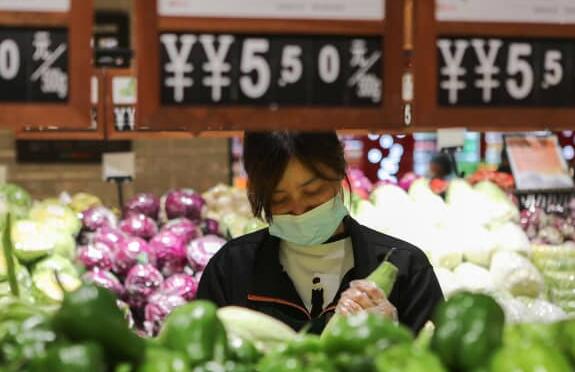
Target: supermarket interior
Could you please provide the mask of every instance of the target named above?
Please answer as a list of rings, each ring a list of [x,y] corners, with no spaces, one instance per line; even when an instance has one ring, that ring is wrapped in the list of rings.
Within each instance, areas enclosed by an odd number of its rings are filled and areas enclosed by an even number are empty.
[[[0,371],[193,372],[365,371],[370,372],[575,372],[575,0],[0,0]]]

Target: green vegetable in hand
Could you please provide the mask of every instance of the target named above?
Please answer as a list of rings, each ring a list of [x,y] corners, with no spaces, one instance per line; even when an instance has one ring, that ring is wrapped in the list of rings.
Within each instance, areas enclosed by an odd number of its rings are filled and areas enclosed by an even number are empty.
[[[367,280],[373,282],[377,287],[383,291],[386,296],[389,296],[392,290],[396,280],[398,272],[398,268],[389,261],[389,259],[395,248],[392,248],[384,260],[366,279]],[[322,333],[322,339],[325,333],[329,333],[333,323],[337,323],[342,316],[341,314],[336,313],[331,318]]]
[[[475,294],[463,292],[455,295],[446,302],[439,305],[434,317],[436,329],[431,342],[431,348],[440,358],[446,367],[452,370],[472,370],[486,364],[494,351],[501,347],[503,334],[504,316],[503,311],[493,298],[483,294]]]
[[[224,362],[228,356],[228,343],[225,329],[217,314],[217,309],[215,305],[209,302],[197,300],[177,308],[167,317],[159,336],[159,343],[166,348],[184,353],[189,359],[193,367],[209,361]]]
[[[376,359],[377,372],[401,372],[405,371],[414,372],[446,372],[437,356],[428,351],[409,344],[399,344],[391,347],[379,355]]]
[[[105,289],[91,285],[86,285],[74,292],[66,294],[59,312],[54,316],[53,323],[56,330],[74,341],[93,341],[98,343],[103,347],[106,354],[112,357],[116,361],[128,361],[137,363],[143,358],[145,347],[144,341],[129,329],[128,325],[116,304],[116,298],[112,293]]]

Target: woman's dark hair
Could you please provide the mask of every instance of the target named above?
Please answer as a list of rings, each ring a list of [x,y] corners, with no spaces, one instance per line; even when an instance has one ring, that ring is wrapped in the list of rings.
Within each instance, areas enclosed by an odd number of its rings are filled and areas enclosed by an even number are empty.
[[[340,181],[346,178],[346,164],[343,147],[335,132],[308,133],[302,132],[274,131],[276,132],[246,132],[244,138],[244,147],[243,160],[248,179],[248,197],[255,217],[264,217],[271,222],[271,199],[277,185],[281,179],[290,159],[296,159],[315,174],[319,178],[331,181]],[[332,170],[337,175],[335,179],[326,175],[318,165],[322,165]]]

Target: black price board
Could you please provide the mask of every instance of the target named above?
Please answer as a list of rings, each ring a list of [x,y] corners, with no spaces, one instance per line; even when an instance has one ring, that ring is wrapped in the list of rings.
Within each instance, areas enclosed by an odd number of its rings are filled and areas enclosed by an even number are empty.
[[[250,35],[177,33],[165,32],[160,35],[160,95],[162,104],[182,106],[205,105],[266,105],[317,106],[339,105],[346,106],[380,106],[383,98],[381,37],[334,37],[275,35]]]
[[[437,39],[438,77],[437,93],[439,106],[512,107],[575,107],[575,39],[534,39],[490,37],[450,36]]]
[[[35,29],[23,28],[0,28],[0,102],[13,103],[45,102],[52,103],[68,102],[69,92],[68,33],[66,29],[60,28]]]

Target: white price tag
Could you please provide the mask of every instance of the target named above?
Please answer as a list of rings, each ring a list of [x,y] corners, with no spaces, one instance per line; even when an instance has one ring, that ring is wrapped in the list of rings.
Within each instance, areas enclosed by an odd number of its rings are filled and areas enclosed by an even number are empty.
[[[97,77],[93,76],[91,79],[91,101],[92,105],[96,105],[98,104],[99,94],[98,95],[99,87],[99,82]]]
[[[5,11],[29,11],[52,12],[68,12],[70,8],[70,0],[0,0],[0,10]]]
[[[218,17],[263,18],[292,19],[336,19],[365,20],[383,20],[385,13],[385,0],[240,0],[157,0],[159,16]]]
[[[102,159],[102,175],[104,182],[112,178],[120,178],[129,177],[133,180],[135,177],[135,154],[132,152],[126,152],[122,153],[104,153]]]
[[[446,128],[444,129],[438,129],[437,134],[437,145],[438,149],[461,147],[465,144],[465,140],[466,128]]]

